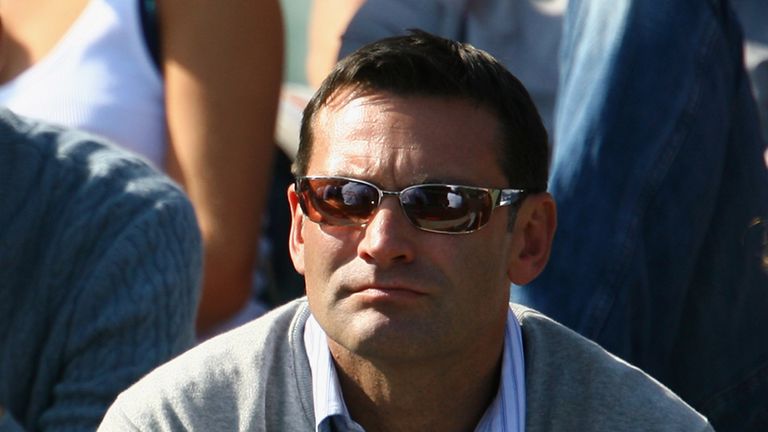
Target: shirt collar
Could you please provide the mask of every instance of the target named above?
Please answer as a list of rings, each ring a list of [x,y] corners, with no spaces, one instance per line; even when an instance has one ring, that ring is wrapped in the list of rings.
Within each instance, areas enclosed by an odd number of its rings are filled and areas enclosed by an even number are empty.
[[[345,404],[335,367],[332,361],[325,333],[311,314],[307,320],[304,331],[304,343],[310,366],[312,378],[312,387],[316,432],[325,432],[331,430],[354,431],[363,431],[362,427],[352,420]],[[509,308],[506,326],[502,364],[501,383],[498,393],[476,427],[475,432],[498,431],[510,431],[523,432],[525,423],[525,398],[524,365],[522,338],[519,324],[513,312]]]
[[[306,322],[304,333],[304,343],[309,362],[312,379],[312,391],[315,416],[315,432],[325,432],[329,430],[334,430],[338,427],[349,431],[364,430],[351,419],[346,406],[327,342],[326,335],[311,313]]]

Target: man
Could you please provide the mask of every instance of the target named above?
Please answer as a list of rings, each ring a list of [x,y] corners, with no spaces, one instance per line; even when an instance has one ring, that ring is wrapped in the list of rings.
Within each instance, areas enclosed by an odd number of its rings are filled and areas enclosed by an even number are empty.
[[[37,431],[94,431],[117,395],[149,371],[192,345],[201,269],[201,241],[192,207],[182,190],[139,158],[86,134],[34,122],[0,108],[0,324],[0,432]]]
[[[226,335],[213,340],[164,365],[118,398],[103,422],[101,430],[149,430],[396,431],[691,430],[711,430],[706,420],[645,374],[606,353],[597,346],[535,312],[508,303],[510,281],[521,285],[536,277],[546,264],[555,227],[555,204],[546,190],[547,166],[547,135],[524,87],[489,55],[476,49],[419,32],[367,45],[340,63],[306,108],[295,169],[297,180],[287,191],[293,216],[289,247],[295,266],[306,278],[307,299],[298,300]]]

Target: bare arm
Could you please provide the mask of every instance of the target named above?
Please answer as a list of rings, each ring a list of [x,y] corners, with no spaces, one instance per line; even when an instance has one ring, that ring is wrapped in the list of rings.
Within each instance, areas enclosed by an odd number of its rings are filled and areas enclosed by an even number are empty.
[[[353,16],[366,0],[313,0],[309,22],[307,60],[306,71],[309,84],[317,88],[325,77],[337,62],[342,36]]]
[[[273,151],[273,134],[283,63],[283,24],[278,0],[238,0],[222,3],[203,0],[160,0],[158,4],[160,16],[164,75],[166,84],[166,107],[171,146],[167,171],[184,185],[194,205],[203,236],[205,257],[203,293],[197,321],[198,330],[203,331],[231,317],[245,304],[249,295],[261,221],[268,189]]]

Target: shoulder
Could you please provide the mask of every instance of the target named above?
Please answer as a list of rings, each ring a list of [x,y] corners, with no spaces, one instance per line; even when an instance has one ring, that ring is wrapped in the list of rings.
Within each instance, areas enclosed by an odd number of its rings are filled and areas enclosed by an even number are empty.
[[[24,245],[22,259],[43,275],[56,274],[60,285],[68,287],[67,292],[74,292],[101,277],[117,277],[136,288],[143,285],[130,276],[129,266],[142,266],[151,274],[153,264],[173,271],[180,267],[184,270],[197,268],[201,259],[201,240],[192,206],[185,194],[176,184],[153,168],[144,160],[93,135],[30,120],[2,109],[0,113],[0,202],[4,203],[0,216],[0,226],[10,227],[1,234],[3,243],[9,245]]]
[[[0,194],[3,210],[0,214],[0,226],[14,226],[13,232],[5,232],[7,242],[40,245],[35,251],[41,254],[60,253],[59,261],[75,258],[87,268],[92,268],[107,252],[125,246],[129,253],[136,238],[146,237],[140,247],[144,252],[165,252],[165,245],[183,244],[186,256],[193,262],[200,242],[194,211],[187,197],[176,184],[139,157],[90,134],[30,120],[3,109],[0,113]],[[161,235],[151,239],[147,229]]]
[[[238,429],[237,425],[250,424],[250,429],[260,430],[271,421],[264,411],[252,408],[268,405],[276,412],[284,412],[282,406],[295,404],[294,417],[306,416],[306,411],[300,402],[302,390],[295,374],[297,347],[303,350],[303,326],[308,315],[305,299],[299,299],[285,305],[247,324],[203,343],[156,369],[120,395],[106,415],[102,428],[108,430],[116,425],[128,423],[142,430],[217,430]]]
[[[706,420],[667,388],[640,370],[607,352],[599,346],[538,312],[513,304],[513,310],[521,325],[525,356],[527,412],[536,415],[529,414],[527,422],[531,431],[568,429],[585,431],[596,430],[631,430],[641,425],[649,430],[690,431],[710,430]]]
[[[110,143],[99,137],[80,131],[56,126],[15,115],[3,108],[0,113],[0,164],[7,169],[2,175],[15,186],[39,193],[49,201],[67,201],[70,206],[109,208],[119,204],[121,212],[136,206],[154,206],[159,202],[175,202],[191,211],[185,196],[178,186],[139,157]]]
[[[9,298],[15,307],[2,310],[2,322],[24,332],[11,332],[6,351],[21,347],[16,376],[8,378],[11,388],[37,365],[35,378],[44,387],[68,390],[54,398],[42,392],[29,408],[31,414],[48,410],[44,417],[64,416],[97,422],[117,394],[144,373],[190,345],[198,291],[200,240],[192,208],[181,190],[141,159],[88,134],[25,119],[0,108],[0,227],[0,297]],[[46,346],[32,363],[22,361],[25,352],[35,353]]]

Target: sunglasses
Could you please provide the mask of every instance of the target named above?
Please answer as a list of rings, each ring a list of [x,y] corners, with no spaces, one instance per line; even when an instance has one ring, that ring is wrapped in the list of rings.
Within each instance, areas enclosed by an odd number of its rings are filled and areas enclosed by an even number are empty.
[[[480,229],[490,220],[492,211],[496,208],[515,204],[525,191],[518,189],[497,189],[458,185],[436,184],[422,184],[410,186],[400,191],[386,191],[367,181],[335,176],[307,176],[297,178],[295,186],[302,212],[314,223],[336,226],[361,226],[370,222],[385,195],[397,196],[402,209],[411,223],[418,229],[434,233],[457,234],[471,233]]]

